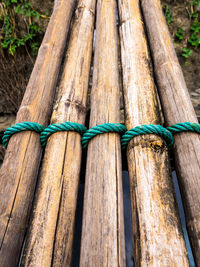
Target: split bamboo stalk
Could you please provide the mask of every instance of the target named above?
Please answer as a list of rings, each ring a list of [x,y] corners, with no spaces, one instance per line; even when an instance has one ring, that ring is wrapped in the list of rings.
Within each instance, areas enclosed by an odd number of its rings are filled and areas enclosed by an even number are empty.
[[[46,147],[41,173],[39,181],[30,229],[25,245],[25,250],[22,261],[23,265],[28,267],[53,266],[71,266],[72,247],[73,239],[75,215],[80,171],[82,146],[80,134],[73,132],[58,132],[49,137],[48,143]],[[86,105],[88,85],[92,52],[92,46],[94,23],[96,0],[79,0],[75,14],[75,18],[70,39],[66,60],[53,112],[51,119],[51,123],[61,123],[67,121],[77,122],[84,125],[86,114]]]
[[[162,13],[161,4],[159,0],[141,0],[145,20],[155,68],[155,73],[158,85],[158,89],[166,121],[167,126],[182,122],[198,122],[184,79],[182,71],[177,58],[165,19]],[[186,133],[175,134],[175,145],[174,147],[175,163],[182,195],[185,210],[187,227],[194,255],[196,264],[200,266],[200,184],[200,139],[197,133]]]
[[[124,233],[123,210],[122,177],[120,138],[118,134],[112,133],[106,133],[98,136],[91,140],[88,147],[88,155],[87,160],[83,218],[81,249],[80,266],[94,266],[98,267],[107,266],[125,266],[125,254]],[[116,20],[116,0],[98,0],[97,5],[97,13],[96,32],[93,79],[91,95],[91,105],[90,128],[99,124],[106,123],[115,123],[120,122],[120,96],[118,70],[118,58]]]
[[[163,139],[155,135],[143,135],[130,140],[127,150],[128,166],[129,170],[132,211],[133,234],[134,240],[134,256],[135,266],[189,266],[188,262],[186,249],[175,200],[167,145]],[[119,11],[121,24],[120,25],[121,48],[125,107],[125,118],[126,126],[128,130],[136,126],[146,124],[161,124],[157,94],[150,68],[151,64],[139,6],[139,0],[118,0]]]
[[[17,266],[18,261],[27,225],[35,188],[36,180],[42,151],[38,133],[28,132],[19,133],[13,136],[10,140],[3,164],[0,170],[0,262],[0,266]],[[32,73],[21,105],[17,115],[16,122],[22,122],[26,121],[37,122],[44,125],[48,123],[52,105],[57,79],[68,32],[71,18],[75,2],[74,0],[57,1],[44,38]]]

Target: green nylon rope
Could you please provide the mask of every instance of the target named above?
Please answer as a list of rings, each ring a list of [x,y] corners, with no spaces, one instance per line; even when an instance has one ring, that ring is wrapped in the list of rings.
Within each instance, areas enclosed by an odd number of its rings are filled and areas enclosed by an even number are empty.
[[[38,133],[40,133],[46,128],[42,125],[34,122],[24,122],[20,123],[17,123],[14,125],[6,129],[2,138],[2,142],[5,148],[7,148],[9,141],[12,135],[19,132],[24,131],[34,131]]]
[[[160,125],[156,125],[148,124],[150,125],[145,125],[137,126],[131,129],[125,133],[122,137],[121,144],[122,142],[122,149],[125,149],[127,145],[132,138],[140,135],[149,134],[155,134],[164,138],[170,149],[172,148],[174,141],[174,140],[173,136],[171,132]]]
[[[200,133],[200,124],[196,123],[185,122],[183,123],[178,123],[167,128],[172,134],[176,134],[177,133],[189,131],[198,133],[199,135]]]
[[[46,144],[48,137],[52,134],[59,131],[75,131],[83,135],[82,142],[83,148],[87,147],[89,140],[99,134],[112,132],[116,132],[122,134],[126,131],[126,127],[119,123],[105,123],[91,128],[91,129],[87,130],[87,128],[81,124],[73,122],[66,122],[59,124],[54,124],[50,125],[46,128],[38,123],[30,122],[25,122],[19,123],[10,127],[5,131],[2,139],[4,147],[7,148],[8,143],[12,135],[19,132],[28,130],[33,131],[40,133],[40,138],[43,148]],[[166,129],[160,125],[151,125],[153,124],[138,126],[133,128],[125,133],[122,137],[122,148],[125,148],[128,143],[133,137],[146,134],[150,134],[152,133],[163,137],[166,141],[170,148],[173,146],[174,141],[173,134],[189,131],[194,132],[200,134],[200,124],[196,123],[185,122],[183,123],[179,123],[171,126]]]
[[[48,127],[44,129],[40,135],[40,141],[42,146],[45,147],[47,140],[49,136],[56,132],[65,131],[74,131],[80,133],[82,135],[87,129],[86,127],[81,124],[74,122],[70,122],[66,121],[66,122],[58,124],[59,123],[50,125]]]
[[[119,123],[105,123],[93,127],[86,131],[83,135],[82,140],[82,144],[83,148],[86,148],[90,140],[91,139],[97,135],[105,133],[110,133],[110,132],[114,133],[115,132],[121,134],[123,134],[126,130],[126,126]]]

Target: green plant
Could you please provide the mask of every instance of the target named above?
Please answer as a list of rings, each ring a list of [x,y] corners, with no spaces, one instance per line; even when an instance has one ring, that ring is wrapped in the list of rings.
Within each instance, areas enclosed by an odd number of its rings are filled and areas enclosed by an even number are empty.
[[[176,35],[175,34],[176,38],[180,41],[183,40],[183,29],[182,28],[178,28]]]
[[[36,56],[38,52],[39,46],[38,42],[35,42],[31,44],[31,47],[33,56]]]
[[[190,16],[191,20],[190,35],[187,41],[187,46],[183,48],[182,52],[182,56],[186,59],[185,64],[188,65],[189,65],[189,63],[188,58],[192,56],[193,50],[198,48],[200,44],[200,38],[199,34],[200,30],[199,13],[200,9],[200,0],[195,0],[190,2],[190,7],[191,11]],[[176,35],[176,38],[178,38],[178,40],[182,40],[183,34],[182,30],[179,28]]]
[[[200,44],[200,38],[199,34],[200,28],[200,22],[198,20],[199,16],[200,4],[200,0],[195,0],[190,3],[191,7],[191,18],[193,19],[193,23],[190,29],[193,33],[190,36],[188,40],[188,44],[192,46],[190,47],[198,48],[198,47]]]
[[[190,17],[195,20],[197,20],[199,16],[200,5],[200,1],[199,0],[195,0],[191,2],[190,1],[191,10]]]
[[[193,0],[195,1],[191,1],[190,4],[190,5],[194,6],[195,5],[200,5],[200,1],[198,0]]]
[[[194,21],[193,24],[190,29],[196,33],[199,33],[200,29],[200,23],[198,21]]]
[[[32,54],[36,56],[39,45],[36,40],[41,30],[38,24],[38,20],[42,17],[47,17],[40,14],[32,8],[31,4],[29,0],[2,0],[2,4],[0,6],[0,22],[2,25],[0,32],[0,44],[2,48],[8,51],[13,57],[16,53],[17,48],[28,45],[31,49]],[[24,21],[26,30],[22,34],[17,27],[19,21]]]
[[[200,37],[195,33],[193,33],[188,40],[188,42],[190,45],[195,47],[196,49],[200,44]]]
[[[185,64],[187,67],[189,63],[188,61],[188,58],[191,57],[193,52],[192,49],[190,49],[186,47],[184,48],[183,48],[182,52],[182,56],[186,59]]]
[[[194,11],[190,13],[190,17],[193,19],[197,19],[198,17],[198,11],[194,10],[196,11]]]
[[[168,5],[164,5],[163,8],[163,10],[165,17],[166,20],[168,25],[170,25],[174,20],[172,17],[171,11],[169,6]]]

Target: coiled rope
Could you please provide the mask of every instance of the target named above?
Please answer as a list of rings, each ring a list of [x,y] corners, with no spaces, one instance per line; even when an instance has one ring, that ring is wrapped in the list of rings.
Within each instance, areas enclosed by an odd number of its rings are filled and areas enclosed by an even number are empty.
[[[82,144],[83,148],[86,148],[90,140],[94,137],[100,134],[107,133],[116,133],[123,134],[126,130],[126,126],[119,123],[105,123],[93,127],[86,131],[83,135],[82,140]]]
[[[147,125],[137,126],[127,131],[126,131],[124,135],[123,134],[121,142],[122,144],[122,149],[125,149],[130,140],[135,137],[140,135],[149,134],[155,134],[163,138],[164,138],[170,149],[171,149],[174,143],[174,138],[171,132],[160,125],[154,125],[151,124]]]
[[[6,129],[2,138],[2,142],[5,148],[7,148],[8,144],[9,141],[12,135],[22,131],[34,131],[38,133],[40,133],[46,128],[42,125],[34,122],[24,122],[20,123],[17,123],[14,125]]]
[[[46,145],[47,140],[49,136],[56,132],[65,131],[74,131],[79,133],[84,136],[82,136],[82,144],[83,148],[86,148],[90,140],[97,135],[110,132],[115,133],[124,134],[121,140],[123,149],[125,148],[131,139],[137,136],[147,134],[155,134],[165,139],[166,143],[168,144],[169,148],[172,148],[174,141],[173,135],[177,133],[186,132],[188,131],[193,132],[200,134],[200,124],[188,122],[180,123],[175,124],[167,128],[165,128],[160,125],[153,125],[151,124],[147,125],[137,126],[127,131],[125,125],[118,123],[106,123],[95,126],[88,130],[84,125],[74,122],[68,122],[49,125],[46,129],[43,125],[33,122],[28,122],[18,123],[10,127],[5,131],[2,139],[4,147],[7,148],[8,143],[12,135],[19,132],[24,131],[34,131],[40,134],[40,140],[43,147]]]
[[[186,122],[182,123],[178,123],[167,128],[172,134],[176,134],[177,133],[189,131],[198,133],[199,135],[200,133],[200,124],[196,123]]]
[[[67,131],[72,131],[77,132],[82,135],[87,129],[84,125],[75,122],[71,122],[67,121],[66,122],[58,124],[54,124],[50,125],[46,128],[44,129],[40,135],[40,141],[42,146],[45,147],[47,142],[48,137],[54,133],[56,132]]]

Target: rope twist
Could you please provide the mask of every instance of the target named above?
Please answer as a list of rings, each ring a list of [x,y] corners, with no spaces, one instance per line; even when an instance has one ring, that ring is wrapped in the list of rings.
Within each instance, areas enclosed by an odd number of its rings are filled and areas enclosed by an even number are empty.
[[[126,126],[119,123],[105,123],[93,127],[86,131],[83,135],[82,140],[82,144],[83,148],[86,148],[90,140],[94,137],[100,134],[107,133],[116,133],[123,134],[126,130]]]
[[[45,147],[47,142],[48,137],[54,133],[56,132],[67,131],[72,131],[80,133],[82,135],[87,129],[86,127],[81,124],[74,122],[70,122],[66,121],[66,122],[58,124],[59,123],[50,125],[43,130],[40,135],[40,141],[42,146]]]
[[[156,125],[148,124],[150,125],[145,125],[137,126],[131,129],[125,133],[122,137],[121,144],[122,142],[122,149],[125,149],[130,140],[135,137],[140,135],[149,134],[155,134],[163,138],[164,138],[170,149],[171,149],[174,143],[174,139],[172,134],[171,132],[160,125]]]
[[[186,122],[182,123],[178,123],[167,128],[172,134],[176,134],[177,133],[189,131],[198,133],[199,135],[200,133],[200,124],[196,123]]]
[[[24,131],[34,131],[38,133],[40,133],[46,128],[42,125],[34,122],[24,122],[20,123],[17,123],[14,125],[6,129],[2,138],[2,142],[5,148],[7,148],[9,141],[12,135],[19,132]]]
[[[126,126],[119,123],[106,123],[95,126],[88,130],[86,127],[81,124],[74,122],[70,122],[66,121],[68,122],[53,124],[45,128],[43,125],[36,123],[32,122],[28,122],[18,123],[10,127],[5,131],[2,139],[4,147],[7,148],[8,143],[12,135],[19,132],[28,130],[29,131],[34,131],[40,134],[40,140],[43,147],[46,145],[49,136],[56,132],[65,131],[74,131],[79,133],[84,136],[82,136],[82,144],[83,148],[86,148],[90,140],[97,135],[105,133],[114,133],[124,134],[121,140],[123,150],[127,145],[131,139],[137,136],[147,134],[155,134],[163,138],[164,138],[170,149],[171,149],[174,143],[174,139],[173,135],[177,133],[186,132],[188,131],[193,132],[200,134],[200,124],[187,122],[182,123],[178,123],[167,128],[165,128],[160,125],[151,125],[153,124],[138,126],[127,131]]]

